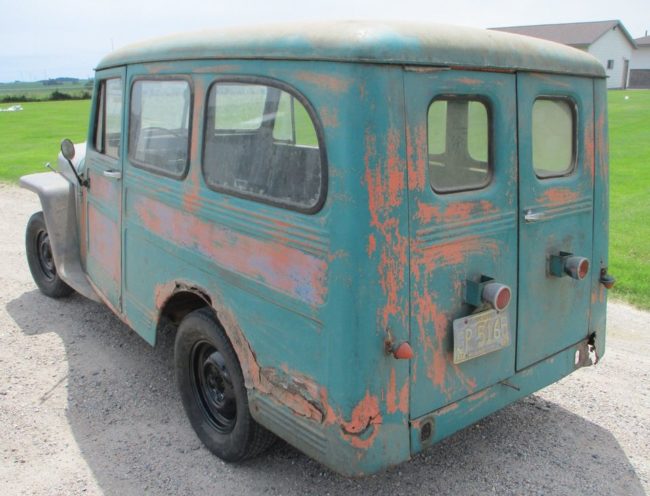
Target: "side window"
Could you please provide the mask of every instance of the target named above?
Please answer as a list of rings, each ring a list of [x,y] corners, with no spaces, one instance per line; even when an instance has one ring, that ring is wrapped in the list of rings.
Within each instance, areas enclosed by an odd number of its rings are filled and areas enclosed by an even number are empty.
[[[240,82],[217,82],[210,88],[204,142],[203,172],[207,184],[214,189],[300,211],[311,212],[319,207],[324,189],[324,160],[315,125],[305,105],[295,95],[274,86]]]
[[[574,107],[569,100],[563,99],[539,98],[534,102],[532,116],[532,135],[533,167],[537,176],[541,178],[556,177],[570,174],[575,164],[575,132],[576,120]]]
[[[123,101],[122,80],[118,78],[114,78],[100,82],[96,125],[95,130],[95,149],[101,153],[114,158],[119,158],[121,138],[122,111]]]
[[[180,178],[185,174],[188,163],[190,111],[191,107],[191,92],[189,83],[184,80],[136,80],[132,85],[129,136],[129,159],[136,166],[173,177]]]
[[[442,193],[479,189],[489,184],[491,170],[488,108],[483,102],[476,99],[454,97],[437,99],[430,104],[428,111],[428,151],[430,183],[434,191]]]

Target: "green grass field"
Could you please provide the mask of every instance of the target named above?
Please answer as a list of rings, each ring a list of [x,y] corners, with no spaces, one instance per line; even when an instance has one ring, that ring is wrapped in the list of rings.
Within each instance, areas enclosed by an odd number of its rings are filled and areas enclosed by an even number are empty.
[[[631,91],[610,91],[608,97],[610,136],[610,272],[618,278],[614,294],[641,308],[650,309],[650,90],[633,90]]]
[[[68,137],[75,142],[85,142],[89,122],[90,100],[74,101],[38,102],[22,103],[23,111],[15,112],[0,112],[0,173],[0,181],[16,182],[20,176],[28,173],[44,171],[43,164],[49,161],[55,165],[61,139]],[[0,108],[7,108],[14,104],[0,104]]]
[[[611,215],[610,246],[610,272],[617,277],[617,284],[614,290],[615,295],[639,307],[650,310],[650,91],[636,90],[632,91],[613,91],[609,93]],[[84,141],[89,120],[90,101],[67,101],[61,102],[24,103],[22,112],[0,112],[0,181],[15,183],[21,175],[42,170],[45,162],[55,162],[60,140],[66,136],[76,142]],[[10,104],[1,104],[0,108],[6,108]]]

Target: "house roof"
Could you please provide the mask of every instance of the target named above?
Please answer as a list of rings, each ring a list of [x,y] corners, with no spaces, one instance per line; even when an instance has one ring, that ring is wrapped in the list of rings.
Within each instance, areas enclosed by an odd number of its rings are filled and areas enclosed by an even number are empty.
[[[650,46],[650,36],[647,36],[643,37],[635,39],[636,44],[640,47],[643,46]]]
[[[586,22],[573,23],[520,26],[490,28],[499,31],[535,37],[552,41],[576,47],[585,47],[590,46],[610,30],[619,28],[632,46],[636,47],[635,41],[628,32],[620,20],[608,20],[604,21]]]

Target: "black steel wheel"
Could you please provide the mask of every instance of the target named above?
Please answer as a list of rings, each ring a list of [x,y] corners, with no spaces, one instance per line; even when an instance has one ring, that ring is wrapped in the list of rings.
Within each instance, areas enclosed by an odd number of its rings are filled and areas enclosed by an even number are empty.
[[[235,352],[223,329],[210,309],[204,308],[189,313],[182,321],[176,336],[174,356],[177,382],[184,408],[192,426],[201,440],[209,450],[225,461],[230,462],[241,461],[261,453],[275,441],[275,436],[260,425],[251,417],[242,371]]]
[[[237,403],[231,376],[226,366],[224,356],[209,341],[201,341],[195,344],[190,356],[190,361],[192,388],[195,395],[195,401],[202,407],[205,418],[219,434],[231,433],[236,423],[237,411]]]
[[[29,268],[35,282],[41,291],[46,295],[53,298],[61,298],[69,295],[74,291],[58,275],[52,251],[49,235],[45,224],[44,217],[42,212],[37,212],[31,216],[28,222],[26,232],[26,251]]]

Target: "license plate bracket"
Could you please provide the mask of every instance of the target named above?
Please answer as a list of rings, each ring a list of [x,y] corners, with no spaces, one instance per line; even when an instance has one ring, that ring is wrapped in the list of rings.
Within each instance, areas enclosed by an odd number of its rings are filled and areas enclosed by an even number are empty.
[[[493,309],[460,318],[453,321],[453,362],[457,364],[491,353],[509,346],[510,342],[510,333],[507,313]]]

